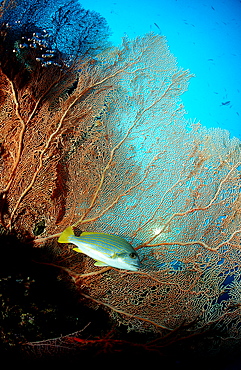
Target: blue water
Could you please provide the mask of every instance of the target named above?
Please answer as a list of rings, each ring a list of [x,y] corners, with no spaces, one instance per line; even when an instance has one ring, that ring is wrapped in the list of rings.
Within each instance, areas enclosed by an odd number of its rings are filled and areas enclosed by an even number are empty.
[[[241,139],[241,1],[237,0],[123,0],[84,0],[80,2],[84,8],[94,10],[100,13],[105,17],[112,31],[111,41],[116,45],[120,44],[123,36],[127,35],[131,38],[153,31],[165,36],[171,51],[177,58],[179,66],[185,69],[189,69],[196,77],[191,80],[188,92],[182,95],[187,114],[185,118],[200,121],[202,125],[209,127],[219,127],[229,130],[231,135]]]

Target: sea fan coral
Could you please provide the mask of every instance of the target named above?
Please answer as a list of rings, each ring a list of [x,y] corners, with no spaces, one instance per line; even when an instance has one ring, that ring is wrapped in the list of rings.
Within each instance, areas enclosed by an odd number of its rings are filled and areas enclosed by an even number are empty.
[[[73,280],[79,295],[90,307],[103,307],[115,323],[126,325],[129,331],[154,334],[165,340],[168,335],[180,338],[204,332],[213,325],[225,337],[240,338],[240,164],[240,140],[230,138],[228,132],[220,129],[206,129],[198,123],[185,122],[185,111],[179,96],[187,89],[190,73],[178,68],[176,60],[170,53],[163,37],[151,34],[133,41],[124,39],[121,48],[108,48],[89,58],[78,58],[70,68],[62,65],[39,66],[33,71],[24,66],[29,78],[20,84],[22,71],[13,75],[1,69],[1,111],[0,115],[2,156],[1,161],[2,225],[14,229],[19,234],[28,234],[33,238],[35,247],[48,246],[54,251],[52,259],[43,262],[56,266]],[[142,265],[139,272],[120,271],[109,267],[99,269],[89,257],[76,254],[66,246],[58,245],[56,236],[68,225],[76,226],[76,230],[107,232],[125,237],[138,251]]]

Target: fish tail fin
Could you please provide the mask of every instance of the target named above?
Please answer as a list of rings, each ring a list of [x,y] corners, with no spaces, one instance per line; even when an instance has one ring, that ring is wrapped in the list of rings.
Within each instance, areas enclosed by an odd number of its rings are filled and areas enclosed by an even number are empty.
[[[71,226],[69,227],[68,227],[63,231],[58,239],[58,242],[61,243],[68,243],[69,241],[69,237],[75,234],[74,233],[72,226]]]

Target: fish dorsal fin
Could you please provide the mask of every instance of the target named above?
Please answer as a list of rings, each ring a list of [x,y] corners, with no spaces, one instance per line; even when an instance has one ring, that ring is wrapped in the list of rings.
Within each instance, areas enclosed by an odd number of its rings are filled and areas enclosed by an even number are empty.
[[[79,253],[84,253],[78,248],[73,248],[73,250]]]
[[[93,264],[96,266],[109,266],[109,265],[101,261],[95,260],[97,261]]]
[[[97,234],[106,235],[110,235],[106,233],[96,232],[83,232],[80,234],[80,238],[81,236],[92,235]]]

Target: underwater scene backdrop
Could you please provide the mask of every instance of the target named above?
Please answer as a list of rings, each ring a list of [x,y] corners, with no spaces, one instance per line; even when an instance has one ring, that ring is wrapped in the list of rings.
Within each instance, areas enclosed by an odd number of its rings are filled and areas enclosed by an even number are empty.
[[[83,0],[82,5],[99,12],[105,17],[112,31],[110,39],[115,45],[119,44],[121,39],[124,35],[133,38],[152,31],[167,38],[168,46],[177,59],[178,65],[184,68],[188,68],[195,76],[191,81],[187,92],[181,96],[187,113],[185,117],[198,120],[203,125],[209,127],[219,127],[229,130],[232,136],[241,138],[240,109],[241,99],[240,95],[241,75],[241,45],[240,41],[241,29],[240,19],[241,15],[241,6],[239,0],[213,0],[195,1],[183,0],[170,0],[166,1],[160,0],[141,1],[137,1]]]
[[[78,359],[97,361],[111,359],[135,364],[147,358],[153,361],[159,359],[171,368],[184,368],[196,360],[226,368],[239,363],[241,331],[240,251],[241,153],[239,118],[240,47],[238,41],[240,2],[204,2],[198,7],[192,2],[172,1],[166,3],[158,2],[119,3],[88,1],[81,4],[75,0],[4,0],[0,7],[0,124],[1,258],[0,262],[1,316],[1,355],[27,361],[66,361],[72,363]],[[103,252],[110,259],[124,259],[126,250],[130,251],[128,263],[138,255],[138,267],[124,269],[118,264],[103,263]],[[75,232],[79,254],[68,241],[66,230]],[[91,253],[79,245],[84,236],[93,242],[86,245]],[[97,236],[102,244],[94,246],[93,235]]]

